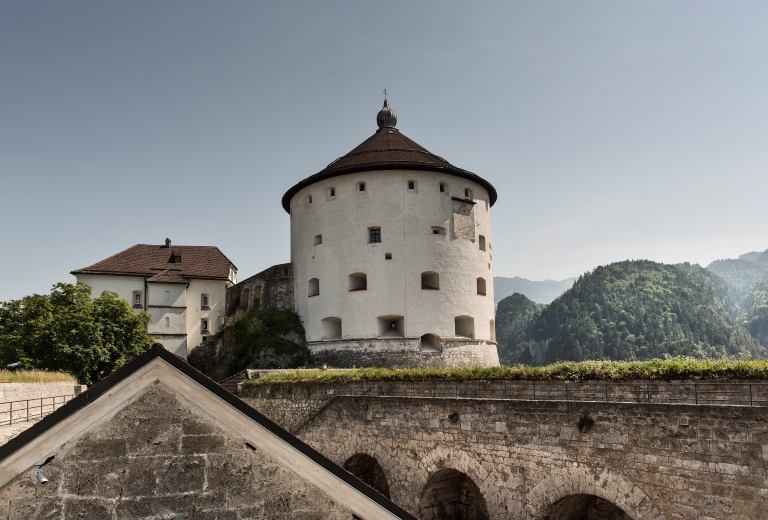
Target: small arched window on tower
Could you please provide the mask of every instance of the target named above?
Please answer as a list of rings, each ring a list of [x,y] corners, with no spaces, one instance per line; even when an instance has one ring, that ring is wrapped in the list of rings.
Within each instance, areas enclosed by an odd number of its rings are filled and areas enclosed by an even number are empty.
[[[421,284],[423,290],[439,290],[439,274],[435,272],[428,271],[421,273]]]
[[[382,239],[381,234],[381,227],[369,227],[368,230],[368,243],[381,243]]]
[[[319,295],[320,291],[319,282],[319,278],[313,278],[308,281],[308,296],[311,297]]]
[[[396,315],[377,316],[377,331],[379,337],[389,337],[400,338],[404,337],[404,316]]]
[[[328,317],[321,320],[322,330],[323,328],[323,333],[322,340],[337,340],[342,338],[342,319],[335,317]]]
[[[306,205],[308,206],[312,204],[313,202],[313,200],[312,195],[307,195],[306,200]]]
[[[440,193],[448,194],[448,188],[446,183],[442,182],[439,185],[439,189]]]
[[[470,316],[456,316],[455,319],[455,336],[465,338],[474,338],[474,319]]]
[[[366,183],[362,181],[357,183],[357,192],[360,194],[365,193],[366,189]]]
[[[327,193],[327,198],[328,200],[332,200],[336,199],[336,191],[335,187],[329,187]]]
[[[473,197],[472,190],[468,188],[465,188],[464,191],[464,195],[465,199],[470,199],[470,201]]]
[[[479,249],[482,251],[486,251],[486,240],[484,236],[483,235],[479,235]]]
[[[486,281],[483,277],[478,277],[477,280],[477,294],[480,295],[486,295]]]
[[[407,186],[408,192],[418,192],[418,184],[416,180],[408,180],[407,182]]]
[[[349,275],[349,291],[362,291],[367,290],[367,274],[358,272]]]

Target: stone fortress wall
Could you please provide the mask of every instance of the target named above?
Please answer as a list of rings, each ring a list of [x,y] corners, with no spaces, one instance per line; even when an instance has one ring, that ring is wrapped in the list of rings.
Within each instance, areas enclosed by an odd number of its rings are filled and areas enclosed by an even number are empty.
[[[294,310],[294,288],[293,265],[289,263],[273,266],[250,277],[228,288],[226,296],[226,326],[231,326],[251,309],[265,309],[270,308],[282,310]]]
[[[291,200],[292,261],[295,269],[296,310],[303,320],[310,349],[317,360],[336,366],[481,366],[498,365],[495,342],[489,194],[475,182],[439,172],[402,170],[363,171],[322,180],[299,190]],[[370,229],[379,229],[381,242],[370,242]]]
[[[609,520],[685,519],[710,520],[755,520],[768,518],[768,384],[638,383],[626,384],[586,383],[476,382],[354,383],[339,385],[265,385],[241,387],[239,396],[330,458],[362,478],[421,519],[452,517],[457,507],[467,509],[462,517],[536,520],[582,518]]]

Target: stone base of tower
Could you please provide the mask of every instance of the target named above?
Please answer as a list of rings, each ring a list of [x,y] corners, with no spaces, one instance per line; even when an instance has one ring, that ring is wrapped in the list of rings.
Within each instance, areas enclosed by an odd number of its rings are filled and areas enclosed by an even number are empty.
[[[453,368],[464,367],[471,368],[500,366],[496,342],[456,338],[442,341],[440,349],[435,352],[422,351],[419,338],[383,338],[381,339],[353,340],[336,340],[317,342],[310,342],[308,346],[316,363],[336,368],[368,367],[391,368]]]

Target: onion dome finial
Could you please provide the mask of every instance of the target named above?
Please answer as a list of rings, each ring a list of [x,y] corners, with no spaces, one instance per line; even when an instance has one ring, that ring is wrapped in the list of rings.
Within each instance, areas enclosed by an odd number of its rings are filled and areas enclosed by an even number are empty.
[[[387,101],[386,97],[384,103],[382,110],[377,114],[377,124],[379,129],[386,128],[395,128],[397,121],[397,116],[396,112],[389,107],[388,99]]]

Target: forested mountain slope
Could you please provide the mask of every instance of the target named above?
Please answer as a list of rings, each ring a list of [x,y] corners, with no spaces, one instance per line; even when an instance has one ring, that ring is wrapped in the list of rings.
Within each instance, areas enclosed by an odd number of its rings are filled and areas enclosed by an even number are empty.
[[[717,280],[695,265],[686,269],[645,260],[620,262],[599,267],[579,278],[572,288],[535,315],[530,325],[531,350],[534,363],[548,363],[560,360],[610,359],[615,360],[643,360],[670,356],[720,357],[724,355],[747,358],[764,356],[765,349],[731,318],[718,297],[725,287],[718,287]]]
[[[495,324],[499,358],[502,365],[510,366],[519,363],[530,365],[532,361],[529,349],[528,336],[528,326],[536,312],[542,309],[544,305],[536,303],[521,293],[515,293],[499,301],[496,313],[496,320]]]
[[[754,252],[743,254],[737,259],[727,259],[717,260],[709,264],[706,269],[714,273],[719,276],[729,284],[738,289],[749,287],[759,277],[768,271],[768,250],[761,252]]]

